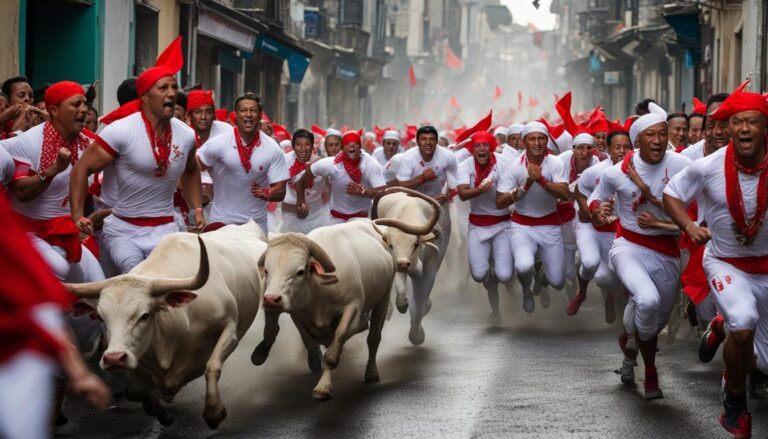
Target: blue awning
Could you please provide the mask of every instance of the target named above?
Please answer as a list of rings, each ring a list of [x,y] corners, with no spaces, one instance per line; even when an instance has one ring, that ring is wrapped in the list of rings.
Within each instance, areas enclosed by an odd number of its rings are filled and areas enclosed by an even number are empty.
[[[286,60],[288,64],[291,82],[297,83],[301,82],[309,65],[310,58],[296,51],[274,38],[264,33],[260,33],[257,38],[254,47],[255,50],[259,50],[269,55],[277,58]]]
[[[689,51],[693,59],[694,63],[700,62],[701,56],[701,28],[699,20],[699,14],[696,10],[695,12],[687,13],[668,14],[664,16],[665,19],[674,30],[676,34],[676,39],[678,43]]]

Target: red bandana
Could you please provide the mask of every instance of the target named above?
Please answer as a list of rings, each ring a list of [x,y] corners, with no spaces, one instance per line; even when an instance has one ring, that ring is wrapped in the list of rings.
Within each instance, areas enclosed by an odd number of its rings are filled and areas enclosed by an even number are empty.
[[[621,167],[622,172],[626,175],[628,175],[630,169],[634,169],[634,166],[632,160],[635,150],[631,150],[625,157],[622,162]],[[639,208],[639,206],[647,202],[645,195],[641,194],[639,198],[633,202],[632,209],[634,212]]]
[[[89,145],[90,141],[86,136],[81,133],[76,134],[68,143],[59,133],[50,122],[45,122],[43,129],[43,138],[40,162],[38,170],[42,171],[52,165],[56,160],[60,148],[66,148],[70,150],[71,154],[71,163],[73,167],[78,160],[80,151],[84,150]]]
[[[362,179],[362,172],[359,167],[360,161],[354,162],[348,158],[346,154],[342,151],[336,156],[334,160],[334,164],[343,163],[345,169],[349,176],[354,182],[359,184]]]
[[[155,131],[145,114],[142,111],[141,114],[152,150],[157,166],[155,173],[155,176],[159,177],[164,176],[169,165],[169,160],[171,149],[172,129],[169,121],[164,137],[162,139],[158,139]]]
[[[479,187],[482,182],[488,177],[494,168],[497,162],[495,154],[491,153],[490,156],[489,161],[486,165],[485,168],[481,168],[477,160],[474,160],[475,172],[475,187]]]
[[[742,245],[748,246],[752,244],[758,233],[763,222],[768,204],[768,154],[760,164],[753,168],[745,167],[738,159],[735,147],[730,143],[725,155],[725,174],[726,196],[729,212],[734,222],[731,227],[737,241]],[[738,174],[739,172],[750,175],[759,174],[756,209],[752,218],[747,220]]]
[[[245,145],[239,133],[239,129],[235,126],[234,131],[238,153],[240,158],[241,164],[246,172],[249,173],[251,169],[251,157],[253,150],[261,145],[260,138],[260,131],[257,130],[256,134],[251,142]]]
[[[577,172],[575,158],[575,154],[571,156],[570,165],[569,183],[572,183],[578,179],[580,174]]]
[[[289,169],[289,175],[291,179],[297,175],[305,170],[308,164],[308,163],[304,162],[300,162],[297,157]],[[314,181],[309,181],[306,188],[312,188]],[[289,183],[289,186],[294,190],[296,189],[296,185],[293,183]]]
[[[527,152],[524,151],[521,155],[520,158],[520,163],[524,165],[523,166],[527,168],[528,162],[527,156]],[[549,154],[549,149],[545,147],[544,152],[540,166],[543,166],[543,164],[546,158]]]

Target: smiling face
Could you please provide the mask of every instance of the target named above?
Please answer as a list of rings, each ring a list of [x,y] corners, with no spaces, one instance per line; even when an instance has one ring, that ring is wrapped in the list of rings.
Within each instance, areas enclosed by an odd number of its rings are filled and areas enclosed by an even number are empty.
[[[669,129],[669,139],[674,145],[679,146],[687,145],[688,129],[688,122],[686,118],[682,117],[674,117],[668,121]]]
[[[98,115],[94,109],[88,109],[85,121],[84,127],[93,132],[96,132],[98,127]]]
[[[489,144],[484,142],[474,144],[474,149],[473,156],[478,164],[482,167],[485,167],[489,162],[491,154],[491,148]]]
[[[666,122],[661,122],[647,128],[639,134],[637,141],[640,157],[649,164],[655,164],[661,162],[664,158],[668,142],[668,127]]]
[[[312,143],[309,138],[301,137],[295,139],[292,146],[294,151],[296,155],[296,159],[301,163],[305,163],[309,161],[311,157],[313,147]]]
[[[174,76],[166,76],[157,81],[145,95],[141,98],[145,108],[153,115],[162,121],[169,121],[174,115],[176,98],[178,91],[178,84]]]
[[[617,134],[612,137],[609,145],[608,146],[608,153],[610,157],[613,164],[615,164],[624,159],[625,156],[633,149],[630,140],[629,136],[624,134]]]
[[[49,108],[52,120],[55,120],[59,127],[67,132],[61,133],[65,138],[81,132],[84,127],[88,109],[84,95],[76,95],[67,99],[56,105]]]
[[[601,152],[605,152],[607,145],[607,141],[608,133],[604,131],[597,131],[593,136],[595,141],[594,148]]]
[[[383,151],[386,158],[389,159],[396,154],[399,148],[400,144],[399,140],[391,139],[384,139],[383,142]]]
[[[196,108],[189,113],[192,126],[197,133],[208,133],[211,129],[213,122],[215,119],[215,110],[213,106],[208,105]]]
[[[437,136],[431,133],[423,133],[418,136],[417,141],[418,146],[423,159],[424,158],[427,161],[431,160],[437,146]]]
[[[325,138],[325,149],[328,157],[334,157],[340,152],[341,148],[341,137],[334,135],[330,135]]]
[[[523,140],[525,147],[527,156],[530,160],[539,161],[543,158],[547,150],[548,136],[545,134],[537,132],[533,132],[525,136]]]
[[[751,161],[753,159],[758,161],[763,158],[765,151],[765,142],[768,122],[765,115],[758,111],[752,110],[737,113],[731,116],[728,122],[728,127],[731,139],[738,155],[743,158]]]
[[[256,100],[250,99],[241,99],[238,103],[236,109],[236,125],[241,135],[248,136],[257,134],[259,124],[262,114],[260,106]]]

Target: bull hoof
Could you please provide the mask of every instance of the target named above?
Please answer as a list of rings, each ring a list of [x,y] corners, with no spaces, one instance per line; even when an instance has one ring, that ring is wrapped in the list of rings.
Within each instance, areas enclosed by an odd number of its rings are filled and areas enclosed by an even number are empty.
[[[332,391],[319,389],[314,389],[312,393],[312,397],[315,401],[322,402],[332,399],[333,395],[332,396]]]
[[[412,324],[409,334],[409,339],[412,344],[416,346],[423,344],[425,340],[425,333],[421,325],[415,326],[415,328]]]
[[[207,425],[212,429],[216,429],[227,416],[226,408],[222,405],[220,409],[211,408],[211,411],[207,406],[204,411],[203,417]]]
[[[501,317],[499,312],[498,311],[494,311],[487,317],[486,321],[489,325],[495,327],[500,325],[501,323]]]
[[[252,364],[258,366],[263,364],[266,360],[269,354],[271,347],[266,345],[265,341],[263,341],[257,345],[253,352],[251,356],[251,360]]]
[[[405,314],[408,310],[408,302],[407,297],[403,296],[397,296],[396,299],[396,306],[398,310],[401,314]]]
[[[307,352],[307,361],[309,369],[314,373],[319,373],[322,369],[322,355],[320,349],[318,349]]]
[[[365,379],[364,377],[365,382],[371,383],[376,382],[380,382],[380,377],[378,372],[376,368],[372,368],[374,369],[367,369],[365,375]]]
[[[158,415],[157,418],[161,425],[166,426],[166,427],[172,425],[174,421],[174,419],[171,415],[166,412]]]

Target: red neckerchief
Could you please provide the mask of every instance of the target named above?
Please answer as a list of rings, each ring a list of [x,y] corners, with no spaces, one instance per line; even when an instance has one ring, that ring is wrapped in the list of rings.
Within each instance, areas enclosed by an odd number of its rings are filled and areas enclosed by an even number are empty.
[[[768,154],[760,164],[753,168],[746,167],[739,160],[732,142],[727,147],[728,149],[725,154],[725,174],[726,198],[730,215],[734,222],[731,227],[737,241],[742,245],[749,246],[755,239],[763,222],[768,204]],[[738,174],[739,172],[750,175],[759,174],[756,209],[752,218],[747,220]]]
[[[594,148],[592,153],[594,157],[595,156],[601,161],[602,161],[608,158],[608,155],[605,153],[596,148]]]
[[[496,164],[496,159],[495,155],[491,151],[490,157],[488,162],[484,168],[480,167],[480,166],[476,159],[474,160],[475,174],[475,187],[479,187],[482,182],[489,176]]]
[[[64,139],[51,123],[47,121],[44,123],[43,132],[43,137],[39,168],[37,169],[41,171],[52,165],[56,160],[60,148],[65,148],[71,151],[71,163],[73,167],[78,160],[80,151],[84,150],[91,141],[81,133],[75,134],[69,142]]]
[[[520,158],[520,163],[524,165],[527,169],[528,161],[527,156],[527,152],[524,151],[521,155]],[[539,166],[543,166],[544,161],[549,154],[549,149],[545,148],[541,163],[540,162]]]
[[[296,157],[293,163],[289,169],[289,175],[291,179],[297,175],[305,170],[308,164],[307,162],[300,162],[297,157]],[[308,181],[307,188],[312,188],[314,181]],[[291,188],[295,190],[297,186],[293,183],[290,183]]]
[[[635,151],[631,150],[625,157],[622,162],[621,167],[622,172],[626,175],[628,175],[630,169],[635,169],[632,159]],[[647,202],[647,200],[644,194],[641,194],[639,198],[633,202],[632,207],[633,212],[638,210],[639,206]]]
[[[570,162],[570,168],[569,183],[572,183],[578,179],[580,174],[578,173],[576,169],[575,154],[572,154],[572,156]]]
[[[346,154],[342,151],[336,156],[334,160],[334,164],[342,163],[346,171],[349,176],[354,182],[359,184],[362,179],[362,172],[359,166],[362,156],[358,162],[354,162],[348,158]]]
[[[235,126],[234,131],[238,153],[240,158],[241,164],[246,172],[249,173],[251,169],[251,156],[254,149],[259,147],[261,143],[260,140],[260,131],[257,130],[256,134],[251,142],[243,146],[243,141],[239,133],[239,129]]]
[[[169,160],[171,149],[172,129],[169,121],[164,137],[158,140],[155,130],[142,110],[141,114],[152,150],[157,166],[155,173],[155,176],[164,176],[169,165]]]

